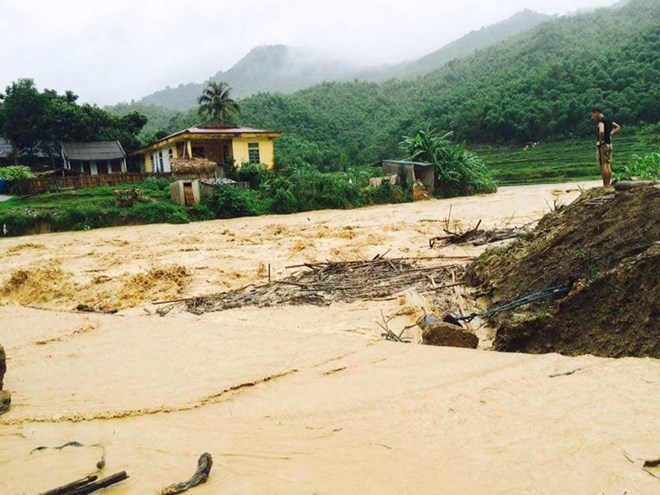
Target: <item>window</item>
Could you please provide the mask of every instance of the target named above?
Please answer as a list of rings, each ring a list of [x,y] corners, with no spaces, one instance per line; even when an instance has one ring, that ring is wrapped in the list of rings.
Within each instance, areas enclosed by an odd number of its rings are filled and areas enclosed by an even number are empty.
[[[172,160],[174,156],[174,152],[173,148],[169,148],[168,150],[168,154],[169,160]]]
[[[160,167],[159,172],[164,172],[163,151],[159,151],[159,163]]]
[[[192,152],[193,158],[205,158],[205,148],[203,147],[192,147]]]
[[[249,143],[248,146],[248,150],[249,162],[254,164],[258,164],[261,163],[260,156],[259,143]]]

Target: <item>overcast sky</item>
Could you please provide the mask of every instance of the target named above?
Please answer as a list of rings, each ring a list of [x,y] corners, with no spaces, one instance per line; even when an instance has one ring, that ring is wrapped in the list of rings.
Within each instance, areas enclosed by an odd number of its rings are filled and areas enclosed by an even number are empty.
[[[85,101],[102,105],[137,99],[156,90],[188,82],[202,82],[219,70],[227,70],[253,47],[265,44],[282,44],[309,48],[360,64],[394,63],[426,54],[471,31],[504,19],[525,8],[551,14],[562,14],[580,9],[612,5],[616,0],[333,0],[319,2],[308,0],[70,0],[0,0],[0,89],[20,78],[33,78],[39,87],[62,91],[71,89]]]

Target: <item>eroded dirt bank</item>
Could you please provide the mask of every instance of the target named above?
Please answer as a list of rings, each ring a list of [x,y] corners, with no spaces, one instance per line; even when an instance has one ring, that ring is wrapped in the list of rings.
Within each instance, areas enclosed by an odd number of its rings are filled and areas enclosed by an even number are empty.
[[[428,256],[428,238],[439,234],[452,204],[452,218],[471,228],[481,218],[487,227],[526,223],[541,217],[556,197],[566,203],[578,196],[575,186],[506,188],[493,196],[340,212],[325,212],[179,226],[150,226],[7,240],[0,243],[0,256],[9,268],[0,277],[4,306],[0,306],[0,338],[9,359],[4,384],[14,399],[11,411],[0,417],[0,494],[34,494],[95,472],[101,455],[106,456],[102,476],[126,469],[131,478],[106,494],[152,494],[193,474],[199,454],[210,452],[216,461],[208,483],[192,490],[190,494],[241,493],[382,493],[547,494],[565,493],[650,494],[658,492],[660,471],[643,463],[659,457],[660,362],[650,359],[567,358],[555,354],[536,356],[440,348],[383,342],[377,320],[402,311],[401,300],[351,302],[319,307],[305,305],[270,308],[244,308],[198,315],[174,311],[163,319],[153,314],[152,300],[208,294],[264,280],[269,262],[275,277],[289,273],[286,266],[312,260],[370,258],[391,248],[391,256]],[[79,303],[121,310],[117,315],[81,314],[69,311]],[[60,446],[71,441],[98,447],[32,451],[39,446]],[[447,255],[479,254],[479,248],[451,247],[440,252]],[[31,274],[54,263],[61,273],[35,278]],[[403,313],[391,323],[403,328],[413,316]]]
[[[616,193],[611,189],[596,188],[587,192],[574,203],[544,217],[534,232],[505,249],[492,250],[480,257],[468,270],[469,277],[489,291],[493,304],[546,288],[566,285],[570,280],[575,285],[569,296],[557,302],[550,302],[520,311],[516,314],[506,313],[498,317],[500,326],[494,341],[497,350],[541,353],[554,352],[570,355],[591,354],[608,357],[622,357],[627,356],[660,358],[660,216],[660,189],[652,186]]]

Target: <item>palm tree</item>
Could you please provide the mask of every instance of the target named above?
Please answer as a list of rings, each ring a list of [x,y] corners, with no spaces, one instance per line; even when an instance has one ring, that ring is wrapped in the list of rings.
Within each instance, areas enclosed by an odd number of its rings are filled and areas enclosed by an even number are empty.
[[[231,89],[227,83],[223,82],[209,82],[202,94],[198,99],[199,106],[198,111],[200,115],[225,123],[231,123],[233,117],[240,115],[240,107],[237,101],[231,98],[230,93]]]

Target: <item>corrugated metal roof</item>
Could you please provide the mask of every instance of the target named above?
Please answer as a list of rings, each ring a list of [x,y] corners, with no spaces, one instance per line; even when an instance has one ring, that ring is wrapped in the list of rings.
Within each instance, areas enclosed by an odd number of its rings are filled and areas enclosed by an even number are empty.
[[[245,133],[256,134],[272,134],[277,132],[265,130],[246,127],[238,127],[214,121],[207,121],[176,132],[163,138],[157,142],[163,141],[177,136],[183,134],[193,133],[200,134],[241,134]]]
[[[62,143],[62,149],[66,158],[70,160],[83,160],[87,161],[98,160],[111,160],[125,158],[126,155],[121,145],[118,141],[101,141],[97,142],[84,142]]]
[[[409,166],[413,165],[416,166],[428,167],[433,166],[431,163],[425,162],[403,161],[399,160],[383,160],[382,163],[385,164],[406,165]]]

